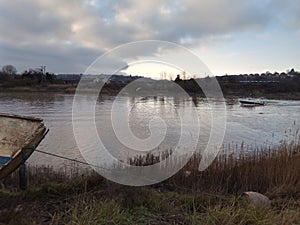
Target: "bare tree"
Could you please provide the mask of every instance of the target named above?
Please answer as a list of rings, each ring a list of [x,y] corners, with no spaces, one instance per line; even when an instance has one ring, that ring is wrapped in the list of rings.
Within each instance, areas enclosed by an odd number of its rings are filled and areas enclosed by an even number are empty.
[[[4,74],[11,75],[15,75],[17,72],[16,68],[12,65],[6,65],[2,67],[2,71]]]

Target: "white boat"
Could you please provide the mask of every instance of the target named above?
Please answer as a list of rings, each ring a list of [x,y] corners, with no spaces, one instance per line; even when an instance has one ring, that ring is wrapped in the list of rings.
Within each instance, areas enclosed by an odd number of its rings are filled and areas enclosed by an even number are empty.
[[[257,99],[250,98],[246,99],[240,99],[239,101],[241,104],[241,106],[261,106],[265,105],[265,102],[261,99]]]

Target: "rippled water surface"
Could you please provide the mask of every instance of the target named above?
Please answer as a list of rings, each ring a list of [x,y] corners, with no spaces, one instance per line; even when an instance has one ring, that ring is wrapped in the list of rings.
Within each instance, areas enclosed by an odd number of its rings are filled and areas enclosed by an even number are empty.
[[[256,147],[264,147],[277,145],[284,140],[293,140],[300,127],[299,114],[300,116],[300,101],[293,101],[271,100],[263,107],[241,107],[236,99],[226,99],[226,106],[227,115],[226,120],[226,131],[223,143],[225,148],[233,150],[243,145],[245,149],[252,149]],[[122,114],[124,110],[122,107],[126,106],[130,107],[128,119],[132,133],[139,139],[143,139],[151,137],[151,130],[148,126],[161,126],[162,122],[167,130],[158,135],[164,135],[163,140],[159,146],[156,146],[155,150],[165,150],[174,148],[178,143],[181,133],[181,122],[179,114],[180,110],[187,113],[189,109],[196,107],[200,124],[200,132],[202,136],[200,147],[206,143],[210,133],[212,119],[211,116],[211,109],[205,100],[200,98],[192,98],[178,99],[170,97],[133,98],[129,97],[122,97],[117,100],[123,106],[114,108],[118,113]],[[0,93],[0,113],[7,113],[33,116],[43,118],[46,125],[50,131],[39,147],[40,150],[82,160],[82,157],[75,140],[73,132],[72,119],[72,113],[73,95],[64,94],[38,93]],[[112,97],[103,97],[97,101],[95,109],[96,114],[95,118],[98,135],[101,139],[106,148],[111,149],[111,153],[123,158],[138,153],[135,151],[128,152],[128,148],[122,144],[114,134],[110,121],[112,108],[115,99]],[[35,152],[29,160],[29,164],[45,164],[60,167],[70,163],[63,160]],[[89,99],[85,97],[82,109],[82,116],[76,122],[84,127],[88,118],[84,117],[84,107],[89,105]],[[88,141],[84,149],[88,151],[93,151],[98,147],[93,143]],[[218,102],[214,102],[215,106],[214,110],[218,110]],[[90,136],[86,127],[87,131],[84,135]],[[194,124],[186,124],[189,126],[197,126]]]

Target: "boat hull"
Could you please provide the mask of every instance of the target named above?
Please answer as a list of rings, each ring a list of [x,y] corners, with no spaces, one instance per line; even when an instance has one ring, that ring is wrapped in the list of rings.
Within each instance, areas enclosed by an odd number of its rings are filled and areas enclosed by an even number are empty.
[[[262,106],[266,104],[264,102],[250,101],[244,100],[240,100],[241,105],[246,106]]]
[[[0,114],[0,155],[4,160],[2,165],[0,165],[0,179],[3,179],[14,171],[23,163],[27,160],[34,151],[41,141],[45,135],[47,131],[42,119],[37,118],[12,115]]]

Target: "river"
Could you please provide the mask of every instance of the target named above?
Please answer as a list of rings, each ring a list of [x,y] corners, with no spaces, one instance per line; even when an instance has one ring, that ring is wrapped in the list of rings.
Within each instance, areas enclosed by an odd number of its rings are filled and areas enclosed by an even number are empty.
[[[223,142],[223,148],[231,151],[243,147],[247,152],[257,148],[271,147],[278,145],[283,141],[290,141],[294,139],[297,134],[300,127],[299,114],[300,116],[300,101],[273,100],[269,100],[265,106],[259,107],[241,107],[237,99],[226,99],[226,130]],[[39,93],[0,93],[0,112],[13,114],[26,115],[43,118],[46,126],[51,130],[37,149],[71,158],[82,160],[82,155],[77,146],[73,131],[72,116],[73,95],[69,94]],[[167,134],[156,150],[167,150],[171,149],[176,145],[181,134],[180,129],[181,123],[176,109],[184,109],[193,107],[196,109],[200,119],[201,128],[200,133],[209,138],[210,129],[211,114],[209,106],[205,100],[201,98],[194,98],[176,99],[171,97],[133,98],[124,96],[118,99],[122,105],[130,107],[129,121],[131,130],[136,137],[142,139],[149,137],[151,133],[148,125],[152,117],[158,117],[164,121],[164,125],[167,129]],[[115,98],[106,96],[98,100],[95,108],[96,114],[95,120],[97,125],[98,134],[101,138],[105,146],[109,149],[118,149],[119,153],[128,149],[122,147],[122,143],[113,134],[111,128],[110,114]],[[70,162],[36,152],[30,158],[28,162],[33,165],[49,165],[57,168],[61,168],[70,164]],[[87,142],[86,151],[93,151],[96,147],[92,142]],[[82,117],[78,122],[84,126],[86,118]],[[120,114],[122,114],[122,108],[117,108]],[[119,157],[125,157],[130,154],[126,153]],[[222,103],[214,102],[217,105]]]

